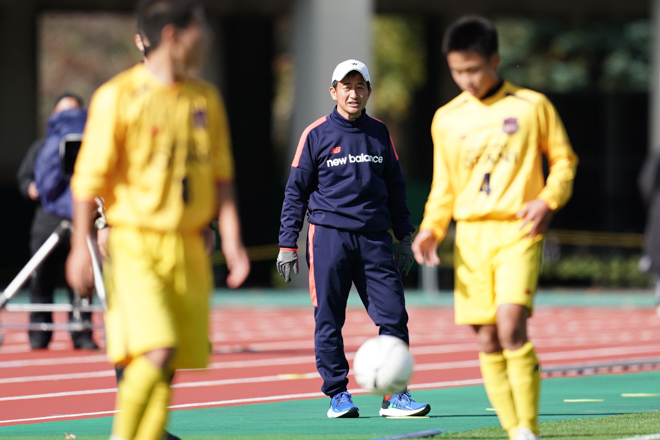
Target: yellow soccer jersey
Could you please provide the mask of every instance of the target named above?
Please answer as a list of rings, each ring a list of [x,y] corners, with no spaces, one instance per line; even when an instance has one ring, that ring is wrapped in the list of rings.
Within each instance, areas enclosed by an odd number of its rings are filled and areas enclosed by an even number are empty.
[[[564,205],[570,197],[578,159],[569,142],[563,125],[554,107],[544,95],[506,82],[493,96],[480,100],[465,91],[435,113],[431,128],[434,145],[434,170],[433,181],[420,230],[431,229],[439,241],[443,238],[452,216],[456,221],[512,220],[524,204],[536,198],[543,199],[553,211]],[[549,175],[545,182],[542,166],[542,153],[548,157]]]
[[[198,230],[211,221],[216,210],[215,183],[233,180],[234,174],[228,123],[222,101],[214,87],[201,81],[188,79],[167,87],[140,64],[116,76],[97,90],[92,99],[83,141],[71,183],[74,199],[78,201],[92,200],[99,196],[105,198],[108,221],[110,225],[167,232]]]

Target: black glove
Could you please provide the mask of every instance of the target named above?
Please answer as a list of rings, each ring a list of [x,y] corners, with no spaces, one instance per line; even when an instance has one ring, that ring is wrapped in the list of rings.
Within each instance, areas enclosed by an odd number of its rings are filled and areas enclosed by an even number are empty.
[[[397,249],[396,258],[396,263],[401,273],[406,276],[408,275],[413,263],[414,259],[413,253],[411,248],[413,240],[412,233],[408,233],[399,241]]]
[[[281,249],[279,252],[276,263],[278,274],[284,278],[285,283],[290,283],[291,279],[291,273],[293,268],[293,273],[297,274],[299,273],[299,269],[297,251],[289,249],[285,250]]]

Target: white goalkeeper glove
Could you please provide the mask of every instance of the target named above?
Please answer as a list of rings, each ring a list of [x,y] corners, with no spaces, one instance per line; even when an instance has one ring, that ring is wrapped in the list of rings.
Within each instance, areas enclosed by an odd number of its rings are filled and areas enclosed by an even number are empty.
[[[291,272],[298,274],[299,270],[297,251],[292,249],[280,249],[277,259],[276,263],[278,274],[284,278],[285,283],[291,283]]]

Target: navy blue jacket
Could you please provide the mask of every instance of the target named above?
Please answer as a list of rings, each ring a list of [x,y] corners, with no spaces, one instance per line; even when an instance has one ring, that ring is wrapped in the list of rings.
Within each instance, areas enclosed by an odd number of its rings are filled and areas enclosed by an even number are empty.
[[[309,210],[309,223],[339,229],[360,232],[379,232],[388,230],[391,222],[395,237],[399,239],[414,230],[407,205],[405,182],[396,152],[389,133],[384,123],[368,116],[365,111],[359,119],[348,120],[341,116],[335,108],[333,112],[310,125],[302,134],[292,166],[282,210],[279,243],[281,248],[297,248],[297,239],[303,223],[305,213]]]
[[[45,212],[68,219],[72,219],[72,196],[69,184],[70,176],[65,175],[60,154],[60,144],[62,137],[68,134],[79,134],[83,132],[87,116],[86,110],[80,109],[73,109],[64,111],[52,116],[48,121],[45,144],[38,153],[34,167],[34,176],[36,185],[40,195],[40,201]]]

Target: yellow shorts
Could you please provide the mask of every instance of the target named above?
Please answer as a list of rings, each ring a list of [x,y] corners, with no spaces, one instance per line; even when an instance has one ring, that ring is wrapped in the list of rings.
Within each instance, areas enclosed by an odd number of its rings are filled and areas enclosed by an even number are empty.
[[[458,222],[457,227],[454,253],[455,271],[455,320],[457,324],[496,324],[496,310],[500,304],[518,304],[527,307],[532,313],[533,297],[536,292],[543,250],[542,236],[538,236],[533,239],[523,238],[520,229],[521,221],[492,221]]]
[[[110,235],[109,242],[110,261],[104,265],[104,275],[107,293],[108,310],[106,317],[107,352],[111,362],[118,364],[127,363],[131,359],[156,348],[175,348],[173,368],[202,368],[206,366],[209,354],[208,330],[209,301],[212,284],[210,262],[206,252],[201,234],[162,233],[153,231],[143,231],[114,227]]]

